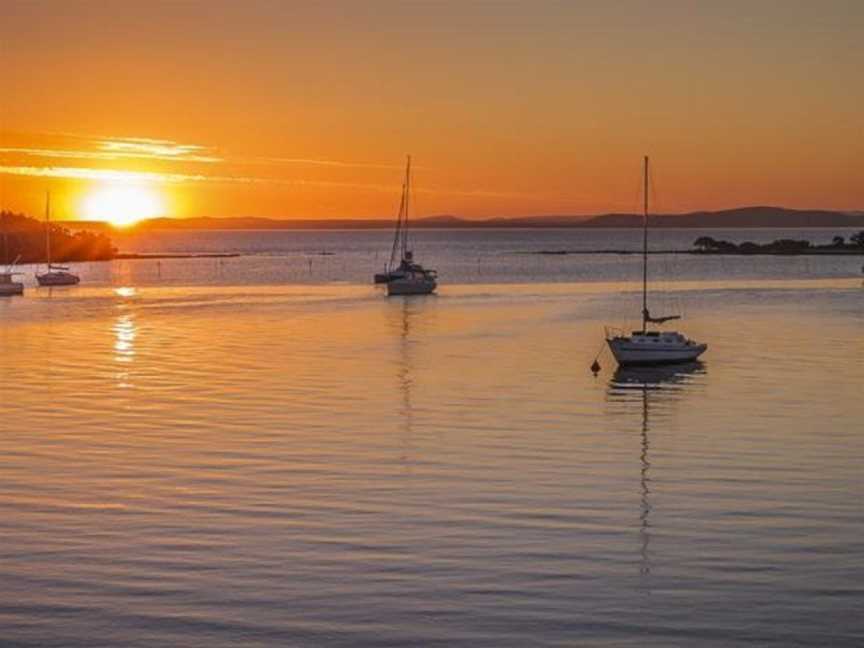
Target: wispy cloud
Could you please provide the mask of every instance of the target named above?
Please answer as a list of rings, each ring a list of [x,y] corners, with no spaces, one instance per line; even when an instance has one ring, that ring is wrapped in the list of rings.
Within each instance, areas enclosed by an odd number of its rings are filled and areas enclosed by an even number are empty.
[[[402,170],[402,165],[373,162],[360,162],[302,157],[260,156],[237,156],[225,154],[216,147],[155,138],[99,136],[57,132],[33,134],[17,133],[16,139],[40,141],[41,145],[7,145],[0,148],[0,174],[121,183],[179,184],[183,183],[248,184],[290,187],[325,187],[389,193],[399,192],[401,173],[393,175],[392,184],[286,177],[274,168],[282,165],[339,168]],[[417,194],[447,195],[482,198],[516,198],[532,200],[543,200],[539,195],[481,189],[436,188],[427,185],[414,187]],[[156,160],[168,163],[205,163],[205,167],[192,168],[212,171],[219,169],[222,173],[190,173],[188,168],[173,166],[164,171],[143,171],[122,169],[123,161],[136,160]],[[79,160],[85,163],[116,162],[120,168],[95,168],[51,164],[50,160]],[[273,174],[243,173],[253,165],[267,166]],[[32,157],[33,164],[21,162]],[[224,173],[229,170],[240,171],[236,174]]]
[[[198,144],[181,143],[174,140],[135,137],[122,137],[54,132],[44,132],[33,134],[22,133],[18,135],[31,138],[35,137],[52,142],[46,146],[8,146],[0,148],[0,153],[48,158],[112,161],[128,159],[158,160],[172,162],[222,163],[236,165],[285,165],[380,169],[388,170],[401,169],[401,165],[377,162],[351,161],[301,157],[275,156],[261,156],[223,153],[217,147]]]
[[[322,187],[341,188],[388,193],[398,192],[402,186],[395,183],[391,185],[304,179],[298,178],[275,178],[269,177],[168,173],[85,168],[87,167],[29,166],[0,166],[0,174],[71,179],[132,184],[172,184],[195,183],[230,184],[254,184],[291,187]],[[500,192],[481,190],[450,190],[431,187],[416,187],[415,192],[422,194],[433,194],[475,197],[485,197],[541,199],[537,195],[512,192]]]
[[[99,141],[98,145],[102,152],[120,157],[133,157],[150,159],[189,161],[215,163],[223,161],[222,157],[203,154],[213,150],[200,145],[184,144],[167,141],[152,141],[137,139],[108,139]]]
[[[295,158],[258,156],[260,157],[244,157],[230,158],[227,160],[239,164],[283,164],[317,166],[348,168],[367,168],[391,170],[404,168],[403,166],[383,163],[359,162],[304,158]]]
[[[0,173],[12,175],[105,181],[123,183],[172,183],[202,181],[206,181],[209,176],[199,175],[147,172],[131,171],[108,169],[96,169],[80,167],[32,166],[0,166]]]
[[[334,186],[358,188],[391,192],[399,188],[395,185],[387,185],[310,180],[243,176],[192,174],[133,171],[79,167],[39,166],[8,166],[0,166],[0,174],[113,182],[122,183],[148,183],[171,184],[187,183],[244,184],[262,184],[296,186]]]
[[[115,161],[127,159],[140,159],[185,162],[216,163],[224,161],[223,158],[212,155],[206,155],[199,153],[207,150],[202,147],[189,145],[161,145],[143,144],[126,141],[104,141],[98,143],[94,150],[22,147],[0,147],[0,153],[46,158],[75,159],[109,161]]]
[[[176,162],[224,163],[239,165],[279,165],[318,166],[342,168],[361,168],[395,170],[403,167],[389,164],[302,158],[262,157],[227,157],[204,153],[210,149],[195,145],[167,144],[147,144],[128,141],[106,141],[98,142],[98,150],[24,147],[0,147],[0,153],[46,158],[115,161],[126,159],[140,159]]]

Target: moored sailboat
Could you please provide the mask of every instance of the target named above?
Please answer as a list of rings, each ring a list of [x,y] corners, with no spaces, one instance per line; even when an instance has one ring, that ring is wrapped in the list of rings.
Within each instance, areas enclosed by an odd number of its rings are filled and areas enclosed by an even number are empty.
[[[14,268],[20,258],[20,254],[16,259],[9,263],[8,239],[5,225],[3,215],[0,213],[0,226],[2,226],[3,258],[6,265],[5,270],[0,270],[0,296],[9,296],[22,295],[24,291],[24,283],[15,280],[16,275],[22,274],[14,271]]]
[[[707,344],[695,342],[679,332],[648,330],[648,324],[660,325],[668,321],[680,319],[680,315],[660,316],[652,316],[648,308],[647,258],[648,254],[648,204],[649,158],[645,155],[643,178],[643,233],[642,328],[638,331],[633,331],[631,335],[613,334],[607,329],[606,340],[611,352],[620,366],[676,364],[695,361],[707,348]]]
[[[390,258],[383,272],[374,275],[375,284],[386,284],[388,296],[397,295],[417,295],[433,293],[437,286],[437,271],[425,268],[414,260],[413,251],[409,249],[408,230],[411,184],[411,156],[407,157],[406,169],[393,243]]]
[[[24,291],[24,283],[16,281],[15,277],[21,274],[14,271],[18,258],[10,264],[9,263],[4,271],[0,271],[0,296],[9,296],[22,295]],[[4,257],[6,248],[5,233],[4,233]]]
[[[9,296],[22,295],[24,291],[24,283],[15,280],[15,276],[21,273],[14,272],[14,263],[11,266],[7,267],[5,271],[0,271],[0,296]]]
[[[39,285],[52,287],[57,286],[64,286],[75,285],[80,282],[80,277],[70,271],[69,267],[52,264],[51,255],[51,236],[50,215],[51,209],[50,192],[46,196],[46,217],[45,221],[46,237],[46,256],[47,270],[43,273],[36,273],[36,278]]]

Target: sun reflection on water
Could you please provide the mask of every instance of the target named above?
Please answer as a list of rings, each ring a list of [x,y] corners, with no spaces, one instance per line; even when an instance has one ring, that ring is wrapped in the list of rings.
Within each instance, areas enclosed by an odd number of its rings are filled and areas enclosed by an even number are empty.
[[[137,336],[137,328],[132,315],[128,314],[121,314],[117,319],[112,329],[115,337],[114,346],[114,361],[120,363],[133,363],[135,354],[135,340]],[[122,389],[127,389],[135,387],[130,378],[130,372],[127,368],[117,372],[116,376],[117,382],[117,386]]]

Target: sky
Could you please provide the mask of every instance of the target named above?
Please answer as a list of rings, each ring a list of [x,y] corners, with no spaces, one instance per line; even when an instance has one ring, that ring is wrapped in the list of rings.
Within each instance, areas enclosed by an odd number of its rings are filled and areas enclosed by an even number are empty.
[[[49,189],[57,219],[97,218],[122,222],[145,216],[258,216],[276,218],[390,218],[397,212],[405,155],[413,155],[416,215],[453,214],[469,218],[549,214],[587,214],[638,209],[641,156],[652,156],[655,211],[675,212],[763,204],[801,208],[864,209],[864,41],[864,3],[857,0],[643,1],[384,2],[178,1],[0,0],[0,207],[40,215]]]

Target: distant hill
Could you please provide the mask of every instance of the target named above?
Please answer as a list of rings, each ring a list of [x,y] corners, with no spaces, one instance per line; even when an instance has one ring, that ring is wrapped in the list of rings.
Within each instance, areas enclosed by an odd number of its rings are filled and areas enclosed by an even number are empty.
[[[864,212],[847,212],[823,210],[802,210],[765,206],[753,206],[717,211],[701,211],[682,214],[660,214],[651,216],[651,227],[698,228],[806,228],[816,227],[839,228],[864,227]],[[183,219],[160,218],[143,221],[134,226],[133,231],[203,230],[389,229],[393,227],[393,219],[273,219],[253,217],[221,218],[200,217]],[[549,215],[473,220],[451,215],[442,215],[413,219],[410,225],[415,228],[550,228],[589,227],[628,228],[641,226],[642,218],[641,214],[611,213],[591,216],[579,215]],[[111,231],[110,225],[89,221],[68,221],[63,224],[70,228],[97,231]]]
[[[823,210],[796,210],[777,207],[756,206],[717,211],[703,211],[677,215],[666,214],[651,216],[651,227],[706,228],[799,228],[822,227],[864,227],[864,214]],[[582,225],[596,227],[641,227],[642,219],[641,215],[624,214],[608,214],[589,219]]]

